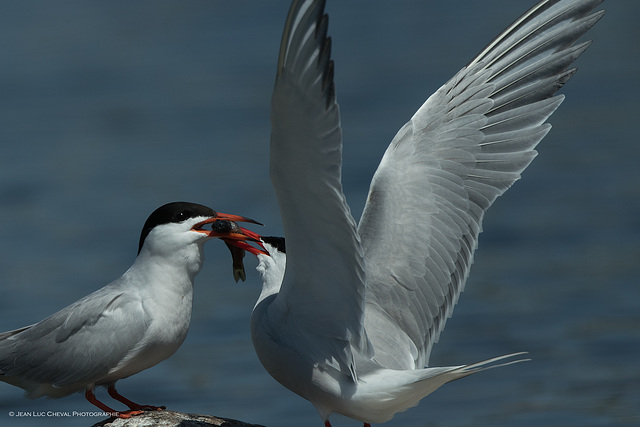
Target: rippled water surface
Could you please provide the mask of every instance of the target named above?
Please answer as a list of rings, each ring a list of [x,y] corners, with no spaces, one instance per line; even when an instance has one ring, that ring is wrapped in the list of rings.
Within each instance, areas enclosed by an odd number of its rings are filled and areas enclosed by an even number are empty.
[[[268,176],[269,105],[280,35],[288,6],[288,1],[48,1],[3,3],[0,27],[0,331],[34,323],[119,276],[134,260],[140,228],[150,211],[173,199],[196,201],[222,211],[250,216],[267,224],[262,233],[281,234],[278,210]],[[532,362],[491,371],[449,384],[386,426],[607,426],[640,425],[640,287],[640,181],[637,162],[640,152],[637,135],[639,55],[637,44],[640,2],[607,1],[608,14],[588,35],[596,41],[577,63],[581,70],[563,90],[568,99],[551,118],[554,128],[539,147],[540,154],[515,187],[489,211],[467,289],[432,354],[432,365],[464,364],[515,351],[530,351]],[[355,217],[360,215],[371,176],[390,139],[425,99],[508,24],[532,4],[533,0],[342,2],[329,0],[338,96],[344,123],[344,183]],[[313,406],[276,383],[261,367],[251,345],[248,328],[250,313],[260,289],[253,261],[248,261],[249,281],[234,285],[225,246],[213,241],[207,245],[207,262],[198,279],[191,332],[181,349],[166,362],[119,383],[120,391],[132,399],[188,412],[209,413],[275,427],[322,426]],[[47,416],[47,411],[94,411],[80,393],[60,400],[25,400],[21,390],[0,382],[0,425],[91,425],[101,418],[81,416]],[[345,418],[334,417],[334,427],[361,425]],[[10,412],[32,412],[31,416],[10,417]]]

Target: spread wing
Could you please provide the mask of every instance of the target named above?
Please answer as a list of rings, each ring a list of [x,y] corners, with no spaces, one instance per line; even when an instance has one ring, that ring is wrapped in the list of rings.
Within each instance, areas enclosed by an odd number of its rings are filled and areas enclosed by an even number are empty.
[[[535,147],[551,128],[546,121],[564,99],[554,95],[576,71],[569,66],[588,46],[589,42],[574,44],[605,12],[591,12],[602,0],[549,0],[540,2],[505,30],[465,67],[428,99],[396,135],[387,150],[373,178],[359,230],[365,252],[368,287],[366,329],[376,349],[376,358],[386,366],[402,369],[426,366],[432,347],[454,307],[468,275],[484,214],[498,196],[504,193],[520,176],[536,155]],[[383,350],[374,344],[384,340]]]
[[[350,342],[357,347],[366,343],[363,333],[364,273],[361,248],[356,231],[356,225],[344,196],[341,182],[342,138],[339,109],[336,101],[333,78],[333,62],[330,57],[331,41],[327,36],[328,17],[324,13],[324,1],[293,1],[286,23],[281,46],[275,86],[272,99],[272,129],[270,155],[270,174],[278,200],[287,244],[287,260],[284,280],[280,292],[271,309],[272,313],[279,312],[279,327],[300,325],[306,336],[297,339],[306,340],[313,346],[319,360],[330,359],[337,353],[341,370],[351,368]],[[296,336],[296,331],[289,331],[283,336]]]

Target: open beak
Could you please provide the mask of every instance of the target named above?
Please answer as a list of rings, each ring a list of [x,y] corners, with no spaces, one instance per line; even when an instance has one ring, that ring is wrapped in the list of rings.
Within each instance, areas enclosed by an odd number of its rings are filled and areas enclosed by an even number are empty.
[[[230,244],[254,254],[265,253],[261,250],[250,245],[246,242],[253,242],[258,244],[263,249],[261,242],[261,236],[256,233],[239,226],[235,222],[247,222],[260,225],[262,224],[250,218],[229,214],[217,213],[215,216],[196,224],[192,228],[192,230],[200,232],[212,237],[219,238]],[[210,230],[203,227],[210,223],[212,225]]]
[[[216,222],[216,221],[223,220],[237,222],[244,222],[251,223],[259,225],[263,225],[263,224],[250,218],[231,214],[227,214],[216,212],[216,215],[212,217],[193,226],[193,230],[200,231],[204,225]]]
[[[217,213],[217,215],[199,223],[193,226],[192,230],[204,233],[211,237],[219,238],[224,241],[231,253],[233,262],[233,275],[236,282],[240,280],[245,281],[246,275],[243,262],[245,251],[249,252],[257,256],[259,254],[268,254],[261,242],[261,236],[258,234],[239,226],[236,222],[247,222],[262,225],[262,224],[252,219],[241,216]],[[207,224],[211,224],[211,230],[202,228]],[[248,242],[257,244],[260,248],[253,247]]]

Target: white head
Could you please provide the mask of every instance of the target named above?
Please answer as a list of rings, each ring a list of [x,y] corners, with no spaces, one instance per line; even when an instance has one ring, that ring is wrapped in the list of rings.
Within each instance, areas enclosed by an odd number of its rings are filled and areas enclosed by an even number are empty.
[[[138,252],[138,259],[146,259],[153,258],[163,263],[184,265],[192,276],[197,274],[202,264],[204,255],[203,251],[204,243],[211,238],[221,238],[230,245],[236,246],[247,240],[252,240],[251,231],[244,235],[245,230],[238,226],[232,221],[257,223],[249,218],[239,216],[220,213],[208,207],[199,204],[187,202],[173,202],[162,206],[155,210],[146,221],[141,233]],[[211,223],[211,229],[204,228]]]

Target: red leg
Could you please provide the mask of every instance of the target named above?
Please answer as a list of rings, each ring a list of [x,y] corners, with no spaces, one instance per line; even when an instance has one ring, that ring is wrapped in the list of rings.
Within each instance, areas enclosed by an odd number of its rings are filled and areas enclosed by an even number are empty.
[[[368,423],[364,423],[364,426],[362,427],[370,427],[372,426]]]
[[[134,402],[130,400],[119,394],[115,388],[115,384],[111,384],[108,388],[108,394],[113,398],[123,403],[128,406],[132,410],[138,411],[151,410],[162,410],[167,408],[163,406],[162,407],[147,405],[141,405]]]
[[[102,410],[107,413],[115,417],[122,418],[131,418],[132,416],[141,414],[144,411],[136,410],[132,410],[121,412],[115,410],[109,407],[102,402],[98,401],[94,394],[92,389],[86,389],[85,396],[88,401]]]
[[[332,427],[329,421],[327,421],[329,420],[325,421],[325,427]]]

